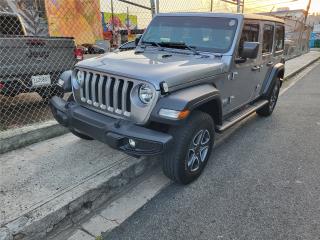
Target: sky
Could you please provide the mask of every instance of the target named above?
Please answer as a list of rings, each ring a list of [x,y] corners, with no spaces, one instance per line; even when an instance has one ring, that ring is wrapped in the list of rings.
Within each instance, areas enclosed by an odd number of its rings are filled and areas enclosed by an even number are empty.
[[[256,10],[260,10],[265,9],[266,11],[270,11],[273,7],[273,11],[274,11],[278,8],[283,7],[288,7],[292,10],[295,9],[306,9],[308,2],[308,0],[295,0],[297,1],[289,0],[258,0],[245,0],[245,5],[249,8],[256,8]],[[320,0],[311,0],[310,13],[316,12],[320,12]]]

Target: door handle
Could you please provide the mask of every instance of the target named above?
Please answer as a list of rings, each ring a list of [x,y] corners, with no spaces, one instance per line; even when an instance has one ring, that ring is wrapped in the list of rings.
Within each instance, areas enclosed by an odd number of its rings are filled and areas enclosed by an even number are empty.
[[[260,66],[255,66],[250,69],[253,71],[255,71],[260,70]]]
[[[271,66],[275,63],[272,62],[269,62],[265,65],[270,66]]]

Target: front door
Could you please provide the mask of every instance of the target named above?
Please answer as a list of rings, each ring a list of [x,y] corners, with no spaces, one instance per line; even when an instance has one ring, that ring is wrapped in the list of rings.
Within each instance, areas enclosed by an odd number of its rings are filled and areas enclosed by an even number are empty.
[[[231,85],[233,85],[233,91],[231,97],[230,95],[228,100],[224,99],[223,100],[225,107],[225,114],[229,113],[246,104],[251,101],[252,98],[255,91],[256,84],[260,69],[259,62],[260,64],[259,53],[258,57],[254,59],[246,59],[246,61],[242,63],[234,63],[229,81],[233,81]],[[247,20],[244,24],[238,48],[238,52],[236,58],[239,57],[243,47],[243,42],[259,42],[259,32],[260,26],[258,21],[251,20]]]

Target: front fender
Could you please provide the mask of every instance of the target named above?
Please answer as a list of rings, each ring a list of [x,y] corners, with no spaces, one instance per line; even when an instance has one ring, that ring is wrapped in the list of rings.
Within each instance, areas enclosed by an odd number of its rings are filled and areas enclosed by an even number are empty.
[[[151,114],[151,121],[170,124],[180,124],[182,120],[171,120],[163,118],[159,114],[160,109],[169,109],[178,111],[189,110],[191,111],[213,100],[217,100],[218,104],[219,111],[218,111],[220,116],[222,114],[222,106],[221,101],[220,94],[219,90],[212,85],[208,84],[204,84],[202,85],[194,86],[171,93],[168,95],[164,96],[158,101]],[[219,116],[220,120],[223,117]]]

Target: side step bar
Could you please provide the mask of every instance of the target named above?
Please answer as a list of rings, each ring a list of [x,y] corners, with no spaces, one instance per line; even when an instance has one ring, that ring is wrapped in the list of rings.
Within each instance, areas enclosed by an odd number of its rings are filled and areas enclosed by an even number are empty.
[[[253,113],[257,110],[268,104],[268,100],[260,100],[251,105],[242,111],[234,115],[227,119],[223,122],[223,125],[217,125],[216,127],[216,131],[218,132],[222,132],[231,127],[237,123]]]

